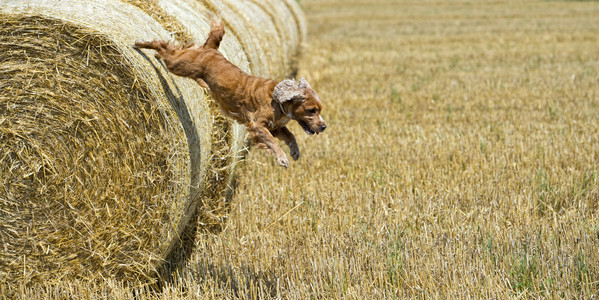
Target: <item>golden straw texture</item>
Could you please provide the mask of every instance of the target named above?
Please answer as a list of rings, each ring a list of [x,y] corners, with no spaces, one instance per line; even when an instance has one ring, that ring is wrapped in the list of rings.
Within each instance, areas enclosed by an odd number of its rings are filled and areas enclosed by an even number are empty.
[[[227,25],[227,33],[220,49],[230,60],[248,73],[277,78],[293,73],[301,39],[301,26],[288,25],[277,18],[285,17],[300,23],[288,3],[272,1],[246,1],[214,4],[209,1],[183,0],[90,0],[5,0],[0,9],[0,236],[0,282],[36,283],[69,279],[90,280],[106,278],[151,281],[164,261],[179,246],[182,235],[192,227],[221,228],[225,224],[234,184],[234,168],[240,162],[246,148],[244,128],[222,117],[214,103],[194,81],[170,75],[151,51],[139,51],[131,47],[136,40],[174,40],[179,43],[202,42],[208,32],[210,16],[219,16]]]
[[[3,227],[0,233],[4,247],[1,258],[1,279],[32,281],[73,277],[116,276],[123,279],[148,277],[164,256],[189,218],[206,171],[210,145],[211,119],[206,101],[189,101],[205,98],[203,91],[192,82],[170,76],[153,57],[143,56],[130,47],[137,38],[170,38],[158,23],[136,8],[119,2],[91,1],[8,1],[2,8],[2,84],[1,111],[2,169],[1,215]]]

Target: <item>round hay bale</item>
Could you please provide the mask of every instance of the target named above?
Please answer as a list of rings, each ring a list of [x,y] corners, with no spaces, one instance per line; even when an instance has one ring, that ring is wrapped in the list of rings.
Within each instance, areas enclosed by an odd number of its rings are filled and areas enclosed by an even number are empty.
[[[296,73],[298,59],[302,50],[301,45],[305,39],[306,31],[305,22],[300,21],[305,17],[296,0],[247,0],[257,6],[268,15],[275,28],[281,42],[279,45],[282,51],[279,55],[283,61],[284,68],[279,68],[279,72],[283,72],[282,76],[288,76]]]
[[[303,13],[294,0],[187,0],[196,1],[201,5],[215,14],[222,17],[227,28],[228,35],[233,35],[239,42],[248,59],[250,72],[255,75],[281,80],[296,72],[297,64],[297,58],[301,49],[301,44],[305,39],[306,30]]]
[[[3,87],[0,91],[0,169],[2,181],[0,189],[0,240],[4,246],[0,258],[0,281],[15,280],[23,282],[76,277],[111,276],[126,279],[149,277],[168,251],[191,216],[206,173],[210,150],[211,118],[204,91],[193,82],[169,75],[154,57],[141,55],[130,46],[139,38],[168,39],[170,35],[160,24],[136,7],[115,1],[20,1],[7,0],[1,8],[0,45],[0,72]]]
[[[179,241],[182,233],[200,212],[202,224],[213,226],[224,222],[231,193],[234,169],[246,149],[244,128],[223,118],[205,92],[194,81],[171,75],[151,51],[143,52],[130,47],[135,41],[154,39],[203,42],[208,30],[210,13],[223,18],[228,31],[220,48],[227,58],[247,72],[267,77],[280,78],[293,72],[293,64],[305,32],[305,26],[293,0],[283,1],[139,0],[4,0],[0,12],[0,231],[0,282],[34,283],[74,278],[88,280],[110,277],[125,280],[152,280],[156,270]],[[279,19],[289,17],[298,25],[294,27]]]

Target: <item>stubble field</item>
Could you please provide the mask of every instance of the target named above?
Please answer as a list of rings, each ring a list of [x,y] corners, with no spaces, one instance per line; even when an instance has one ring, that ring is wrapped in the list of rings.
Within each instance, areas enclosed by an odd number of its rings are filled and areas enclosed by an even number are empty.
[[[300,77],[306,77],[323,101],[323,114],[329,129],[314,138],[303,133],[299,126],[293,125],[303,156],[285,171],[266,152],[253,147],[239,171],[239,181],[225,229],[217,233],[199,232],[197,246],[188,263],[161,292],[141,292],[140,297],[194,299],[201,298],[382,299],[405,298],[596,298],[599,294],[599,2],[588,1],[373,1],[301,0],[309,23],[309,40],[300,63]],[[24,295],[93,295],[95,291],[113,298],[130,298],[131,290],[110,282],[103,286],[80,286],[67,283],[61,288],[23,291]]]

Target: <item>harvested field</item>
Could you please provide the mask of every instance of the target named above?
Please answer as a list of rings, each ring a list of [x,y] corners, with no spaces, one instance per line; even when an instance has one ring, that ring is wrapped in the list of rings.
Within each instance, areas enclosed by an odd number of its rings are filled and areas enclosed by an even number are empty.
[[[239,171],[240,177],[226,227],[220,232],[198,232],[196,251],[161,292],[140,291],[139,298],[181,299],[266,298],[306,299],[483,298],[505,299],[536,298],[592,299],[599,296],[599,51],[599,3],[592,1],[421,1],[375,0],[371,1],[301,0],[308,20],[308,44],[301,59],[299,76],[306,76],[325,104],[323,115],[330,127],[316,138],[302,134],[299,126],[292,126],[303,156],[286,170],[277,167],[271,156],[253,148]],[[131,298],[133,291],[109,280],[103,287],[84,287],[72,282],[18,292],[31,298],[46,295],[102,295],[114,298]]]

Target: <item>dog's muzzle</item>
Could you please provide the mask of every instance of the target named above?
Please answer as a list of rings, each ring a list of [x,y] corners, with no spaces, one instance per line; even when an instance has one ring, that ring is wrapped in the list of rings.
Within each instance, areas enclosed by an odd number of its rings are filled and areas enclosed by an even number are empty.
[[[312,130],[308,124],[302,120],[297,120],[299,124],[305,132],[311,135],[315,134],[316,132]]]

